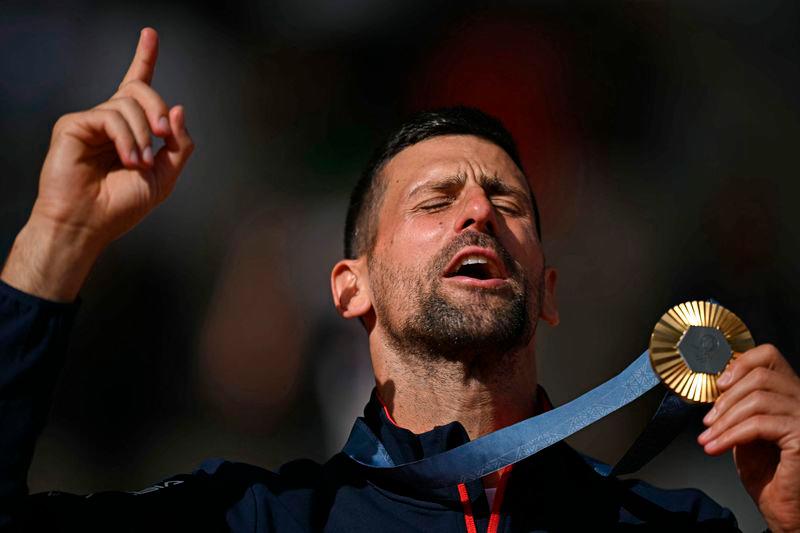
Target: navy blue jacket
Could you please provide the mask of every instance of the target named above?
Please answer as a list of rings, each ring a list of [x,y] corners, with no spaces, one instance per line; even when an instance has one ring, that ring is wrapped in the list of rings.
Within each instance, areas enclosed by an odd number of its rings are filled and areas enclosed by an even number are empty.
[[[170,531],[304,532],[308,531],[377,532],[441,531],[448,532],[634,530],[693,531],[738,531],[733,515],[697,490],[661,490],[639,481],[603,477],[563,441],[514,466],[499,487],[491,510],[480,481],[442,489],[425,489],[397,484],[388,476],[365,470],[340,452],[323,465],[307,460],[291,461],[274,473],[251,465],[216,460],[205,463],[194,473],[175,476],[145,489],[132,492],[104,492],[84,496],[54,492],[31,495],[27,493],[26,477],[36,439],[44,424],[55,382],[61,367],[76,306],[43,301],[0,283],[0,526],[5,530],[44,531]],[[469,439],[464,429],[457,421],[418,436],[391,423],[374,393],[365,410],[365,421],[397,463],[412,461],[458,446]]]

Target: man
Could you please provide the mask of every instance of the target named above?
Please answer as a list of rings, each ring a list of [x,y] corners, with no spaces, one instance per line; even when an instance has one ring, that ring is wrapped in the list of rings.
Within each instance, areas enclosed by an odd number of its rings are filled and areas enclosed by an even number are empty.
[[[157,53],[156,31],[144,29],[130,69],[115,96],[89,111],[66,115],[56,123],[30,219],[18,235],[0,276],[0,403],[0,519],[4,526],[43,530],[137,530],[152,529],[264,531],[513,531],[647,528],[673,530],[736,530],[732,515],[697,491],[662,491],[640,482],[601,477],[582,457],[562,442],[482,480],[437,488],[411,485],[364,467],[340,453],[323,465],[300,459],[272,473],[253,466],[216,461],[189,475],[179,475],[142,491],[79,496],[54,493],[26,496],[25,475],[64,351],[76,297],[96,258],[107,244],[129,230],[169,194],[193,148],[180,106],[168,107],[150,86]],[[380,441],[395,465],[430,457],[550,408],[536,378],[534,344],[537,320],[557,325],[556,271],[546,265],[540,244],[537,207],[510,137],[498,122],[475,110],[458,108],[418,115],[394,134],[356,186],[347,218],[345,259],[334,266],[331,281],[334,303],[344,318],[359,318],[367,331],[377,386],[364,414],[370,440]],[[800,531],[800,381],[775,348],[764,344],[742,355],[718,380],[723,393],[705,420],[710,428],[697,439],[712,456],[733,449],[740,476],[773,531]],[[150,135],[164,138],[165,146],[154,155]]]

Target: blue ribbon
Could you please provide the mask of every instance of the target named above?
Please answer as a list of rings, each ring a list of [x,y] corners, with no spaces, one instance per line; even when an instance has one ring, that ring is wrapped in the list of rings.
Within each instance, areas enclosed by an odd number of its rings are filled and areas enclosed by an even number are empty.
[[[649,361],[649,354],[646,350],[620,374],[574,400],[544,413],[491,433],[445,452],[417,461],[396,465],[382,444],[369,428],[363,418],[358,418],[343,451],[352,459],[363,466],[391,474],[392,480],[432,488],[442,488],[472,481],[527,458],[582,429],[635,400],[660,382]]]

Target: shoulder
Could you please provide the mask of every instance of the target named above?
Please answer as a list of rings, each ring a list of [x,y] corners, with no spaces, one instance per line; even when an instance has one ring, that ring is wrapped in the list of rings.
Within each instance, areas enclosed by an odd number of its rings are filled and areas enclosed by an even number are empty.
[[[625,525],[662,524],[666,527],[679,527],[683,530],[718,531],[739,531],[736,519],[733,513],[700,490],[695,488],[667,489],[657,487],[640,479],[621,479],[614,477],[606,477],[611,467],[581,453],[582,458],[594,471],[595,475],[605,480],[614,487],[619,511],[618,522]]]
[[[732,512],[718,503],[701,490],[695,488],[667,489],[659,488],[639,479],[617,480],[624,489],[619,519],[621,523],[630,524],[653,523],[680,523],[689,526],[699,527],[706,531],[738,531],[737,522]]]
[[[233,525],[258,523],[267,525],[268,531],[296,531],[312,529],[319,525],[317,520],[324,520],[325,513],[315,512],[327,502],[331,503],[342,480],[341,467],[335,459],[323,464],[307,459],[300,459],[289,462],[272,471],[253,465],[217,459],[213,459],[204,462],[193,475],[200,480],[205,480],[208,485],[207,489],[213,492],[226,503],[228,525]]]
[[[639,479],[633,479],[624,481],[630,492],[644,499],[658,504],[663,508],[675,512],[687,512],[701,520],[717,518],[733,518],[732,512],[718,503],[702,491],[695,488],[673,489],[661,489]]]
[[[690,528],[705,531],[739,531],[737,522],[732,512],[718,503],[700,490],[695,488],[673,489],[662,489],[640,480],[632,479],[619,482],[627,489],[620,510],[620,522],[625,524],[660,523],[680,523]]]
[[[240,494],[244,491],[254,491],[260,493],[279,493],[294,489],[313,489],[319,484],[323,476],[324,467],[317,462],[307,459],[300,459],[289,462],[281,466],[276,470],[270,470],[250,464],[214,458],[204,461],[193,474],[200,482],[204,482],[218,490],[229,490]]]

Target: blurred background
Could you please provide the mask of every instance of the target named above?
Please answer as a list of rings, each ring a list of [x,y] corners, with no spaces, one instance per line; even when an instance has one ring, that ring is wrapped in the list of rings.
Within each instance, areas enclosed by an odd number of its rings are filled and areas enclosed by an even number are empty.
[[[686,299],[714,297],[745,319],[758,342],[772,341],[797,367],[800,354],[798,182],[795,177],[800,127],[800,5],[776,0],[717,2],[482,2],[277,0],[211,4],[191,2],[3,2],[0,6],[0,165],[0,243],[6,253],[28,214],[53,123],[62,114],[91,107],[111,96],[129,64],[141,26],[151,25],[161,33],[161,53],[153,85],[169,104],[183,103],[197,148],[172,197],[140,226],[112,245],[97,265],[82,295],[82,308],[47,429],[40,440],[30,476],[31,490],[137,489],[215,456],[273,467],[298,456],[324,460],[339,450],[373,387],[365,337],[359,325],[339,319],[329,298],[329,270],[340,256],[345,207],[350,188],[383,135],[412,110],[456,103],[475,105],[500,117],[515,135],[541,207],[548,262],[559,268],[561,326],[540,329],[538,358],[541,380],[556,404],[564,403],[616,374],[646,347],[653,325],[667,308]],[[745,532],[764,526],[737,479],[730,455],[708,459],[694,442],[696,426],[683,434],[638,476],[664,487],[698,486],[737,514]],[[611,463],[620,457],[647,422],[660,398],[657,391],[570,439],[577,448]]]

